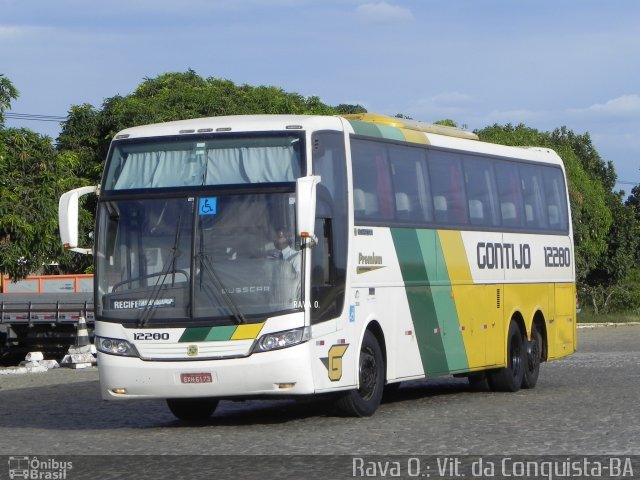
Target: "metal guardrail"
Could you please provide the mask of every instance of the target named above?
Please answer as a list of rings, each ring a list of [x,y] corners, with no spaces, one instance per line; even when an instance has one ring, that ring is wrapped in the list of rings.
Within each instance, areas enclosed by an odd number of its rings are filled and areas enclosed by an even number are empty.
[[[81,315],[90,323],[94,321],[94,308],[92,294],[66,294],[49,296],[45,294],[24,295],[16,294],[7,294],[0,297],[0,323],[9,324],[25,324],[29,325],[40,324],[57,324],[76,323]]]

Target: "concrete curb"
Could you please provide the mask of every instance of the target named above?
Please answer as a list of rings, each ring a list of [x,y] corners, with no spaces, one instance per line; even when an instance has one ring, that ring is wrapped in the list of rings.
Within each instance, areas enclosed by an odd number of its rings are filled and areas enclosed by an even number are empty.
[[[590,329],[597,328],[612,327],[614,328],[630,326],[640,326],[640,322],[630,322],[618,323],[608,322],[606,323],[578,323],[576,328],[583,329]]]

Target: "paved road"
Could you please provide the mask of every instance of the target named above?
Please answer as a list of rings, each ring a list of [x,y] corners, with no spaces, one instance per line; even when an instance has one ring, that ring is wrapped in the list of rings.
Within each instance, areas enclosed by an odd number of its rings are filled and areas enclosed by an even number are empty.
[[[0,376],[0,451],[6,455],[131,454],[247,454],[450,455],[528,454],[535,455],[640,454],[640,325],[579,330],[579,352],[569,358],[543,365],[536,389],[513,394],[470,391],[465,379],[445,378],[406,384],[382,405],[374,417],[365,419],[341,418],[320,402],[265,401],[223,402],[207,425],[187,426],[175,420],[162,401],[115,403],[100,401],[96,370],[53,370],[41,374]]]

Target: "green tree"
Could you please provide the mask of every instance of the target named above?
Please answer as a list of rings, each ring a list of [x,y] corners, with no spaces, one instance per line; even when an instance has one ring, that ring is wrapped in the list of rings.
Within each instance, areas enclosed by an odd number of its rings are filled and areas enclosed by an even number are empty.
[[[457,122],[451,119],[443,119],[435,122],[434,123],[434,124],[439,125],[453,127],[457,128],[458,126]]]
[[[581,289],[584,295],[588,298],[595,313],[607,313],[614,309],[637,309],[640,305],[633,279],[637,273],[633,271],[640,241],[640,223],[636,217],[636,213],[633,206],[623,203],[623,193],[608,192],[607,199],[613,220],[609,231],[607,247],[604,255],[600,256],[581,284]]]
[[[334,108],[336,114],[342,115],[351,114],[358,114],[367,113],[367,110],[362,106],[358,104],[354,105],[350,104],[340,104]]]
[[[26,129],[5,128],[0,122],[0,272],[16,279],[39,271],[43,265],[52,262],[60,263],[63,269],[77,271],[87,267],[87,260],[80,261],[69,254],[63,254],[58,234],[58,197],[65,191],[86,182],[77,176],[81,173],[77,154],[72,152],[60,154],[56,151],[50,138]],[[0,74],[0,114],[11,106],[11,100],[18,98],[18,92],[7,78]]]
[[[21,278],[39,270],[43,264],[59,260],[62,250],[58,234],[57,213],[59,195],[70,187],[74,175],[72,165],[67,157],[57,155],[50,138],[25,129],[0,129],[0,144],[4,147],[0,166],[0,271],[14,278]]]
[[[95,161],[97,151],[107,139],[100,139],[100,113],[92,106],[88,104],[77,106],[72,106],[64,123],[57,141],[59,152],[73,153],[75,157],[73,161],[75,171],[78,176],[91,179],[96,183],[102,172],[102,163]]]
[[[18,90],[14,87],[11,81],[4,75],[0,73],[0,128],[3,124],[4,120],[4,112],[9,109],[11,105],[11,101],[17,99],[19,94]]]

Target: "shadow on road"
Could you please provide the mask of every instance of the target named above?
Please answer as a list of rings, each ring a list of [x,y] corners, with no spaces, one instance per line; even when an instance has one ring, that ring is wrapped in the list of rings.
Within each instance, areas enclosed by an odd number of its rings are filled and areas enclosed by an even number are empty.
[[[0,428],[27,428],[57,430],[92,430],[140,428],[178,428],[200,426],[232,426],[281,424],[313,417],[340,417],[339,413],[332,407],[332,397],[317,397],[300,400],[267,400],[221,401],[219,407],[211,418],[199,424],[185,423],[174,419],[163,400],[145,400],[114,402],[102,401],[97,381],[83,382],[0,391],[0,401],[5,408],[0,413]],[[472,392],[466,380],[449,378],[427,381],[409,382],[384,397],[383,404],[401,404],[406,402],[410,405],[414,401]]]

